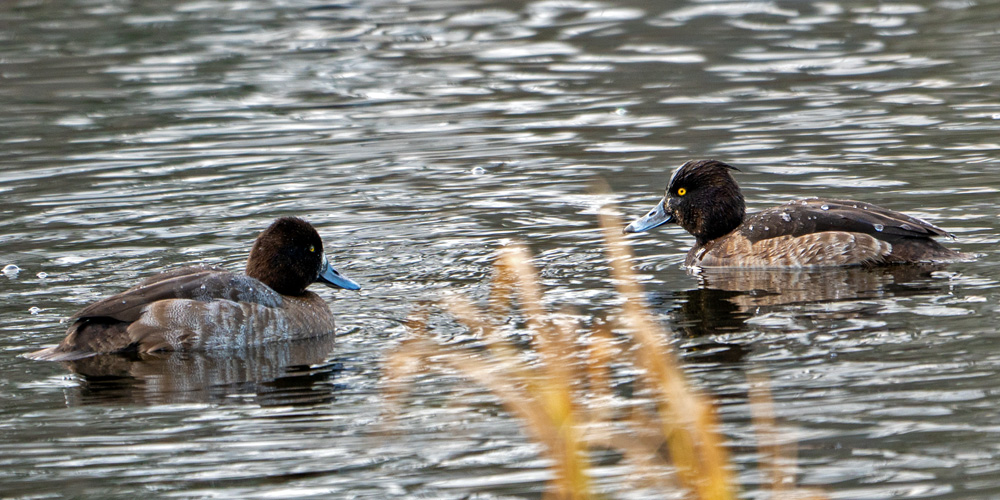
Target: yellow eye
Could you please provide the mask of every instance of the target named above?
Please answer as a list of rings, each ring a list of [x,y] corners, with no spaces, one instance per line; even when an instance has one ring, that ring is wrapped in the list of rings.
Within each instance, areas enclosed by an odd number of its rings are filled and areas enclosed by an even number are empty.
[[[309,248],[309,252],[313,253],[315,252],[315,248],[312,244]]]
[[[687,191],[686,188],[680,187],[682,188],[677,189],[677,195],[679,196],[683,196],[685,195]]]

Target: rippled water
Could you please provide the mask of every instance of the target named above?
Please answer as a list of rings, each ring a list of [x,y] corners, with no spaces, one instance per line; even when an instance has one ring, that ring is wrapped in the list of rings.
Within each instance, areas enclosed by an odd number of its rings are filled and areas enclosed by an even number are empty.
[[[844,270],[815,273],[687,273],[679,266],[692,239],[676,226],[631,238],[652,304],[676,334],[695,381],[716,398],[750,497],[759,481],[746,401],[746,370],[762,370],[772,381],[784,437],[799,444],[800,480],[826,489],[832,498],[996,498],[1000,493],[998,410],[1000,271],[998,264],[1000,143],[1000,9],[989,2],[613,2],[279,2],[122,2],[13,0],[0,10],[0,264],[21,268],[0,276],[0,487],[4,497],[134,498],[138,495],[189,498],[457,498],[538,497],[548,475],[534,448],[482,389],[427,378],[393,435],[385,428],[380,361],[407,334],[403,322],[414,305],[453,290],[484,298],[495,249],[517,238],[531,245],[554,303],[575,306],[583,318],[606,315],[615,307],[594,214],[607,202],[637,216],[658,200],[670,169],[689,158],[716,157],[736,164],[751,210],[808,195],[862,199],[925,218],[958,235],[950,247],[981,254],[979,261],[934,269]],[[145,363],[111,362],[68,367],[17,357],[63,337],[62,319],[93,299],[125,289],[141,277],[193,261],[240,269],[254,235],[278,215],[303,215],[319,228],[335,266],[364,285],[362,293],[320,291],[340,319],[336,345],[279,346],[230,356],[170,354]],[[598,194],[594,179],[606,181],[614,194]]]

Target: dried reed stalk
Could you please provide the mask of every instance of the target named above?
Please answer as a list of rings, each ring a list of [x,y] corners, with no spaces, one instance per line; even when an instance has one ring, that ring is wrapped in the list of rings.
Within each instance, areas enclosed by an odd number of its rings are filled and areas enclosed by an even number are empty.
[[[545,306],[539,278],[526,248],[517,244],[502,249],[496,264],[487,313],[457,294],[439,302],[446,312],[471,332],[481,335],[481,349],[475,350],[444,346],[431,341],[426,309],[420,309],[409,319],[409,327],[419,335],[404,341],[386,362],[387,380],[404,381],[434,365],[446,366],[494,393],[506,409],[520,421],[531,438],[542,445],[543,455],[553,463],[554,478],[546,490],[546,498],[573,500],[595,498],[587,451],[596,445],[617,449],[637,473],[633,479],[643,486],[683,491],[685,498],[720,500],[736,499],[737,487],[712,403],[691,388],[668,341],[668,335],[650,314],[632,268],[631,254],[620,233],[621,223],[615,217],[602,213],[600,220],[617,292],[625,299],[617,324],[631,336],[632,348],[621,348],[609,325],[596,326],[582,336],[579,325],[565,321],[555,322]],[[639,401],[615,405],[611,366],[616,362],[636,366],[652,405]],[[775,457],[769,470],[775,496],[794,492],[786,472],[780,471],[777,445],[767,437],[773,435],[773,417],[765,416],[758,425],[770,432],[760,435],[768,456]],[[524,317],[532,348],[526,352],[507,339],[500,325],[517,313]],[[398,401],[399,393],[390,392],[389,403]]]
[[[639,347],[639,361],[648,384],[660,393],[657,402],[662,434],[666,439],[672,461],[677,468],[680,481],[685,489],[694,492],[695,499],[735,499],[735,484],[722,438],[718,430],[718,422],[713,406],[689,387],[675,354],[664,341],[668,335],[651,316],[634,273],[631,254],[621,235],[621,221],[603,211],[600,219],[617,291],[624,298],[623,317]]]
[[[758,373],[752,372],[747,375],[750,383],[749,399],[754,431],[757,436],[758,450],[760,455],[759,468],[769,480],[769,491],[773,500],[823,500],[826,496],[818,490],[796,488],[794,465],[796,462],[796,448],[794,443],[782,443],[778,430],[770,386],[766,378]]]

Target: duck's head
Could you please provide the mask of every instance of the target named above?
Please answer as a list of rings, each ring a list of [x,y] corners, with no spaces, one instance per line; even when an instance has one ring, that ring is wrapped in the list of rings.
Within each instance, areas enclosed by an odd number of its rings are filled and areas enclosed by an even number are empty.
[[[258,236],[250,252],[246,267],[246,274],[260,281],[282,295],[301,295],[309,285],[315,282],[321,282],[333,287],[355,290],[361,289],[358,284],[340,273],[331,266],[324,253],[322,240],[313,226],[304,220],[294,217],[283,217],[276,220]]]
[[[670,178],[664,197],[650,212],[625,227],[624,232],[629,233],[645,231],[666,223],[675,222],[695,237],[700,245],[729,233],[741,224],[745,215],[745,202],[739,187],[729,171],[739,170],[723,162],[715,160],[691,160],[679,167]]]

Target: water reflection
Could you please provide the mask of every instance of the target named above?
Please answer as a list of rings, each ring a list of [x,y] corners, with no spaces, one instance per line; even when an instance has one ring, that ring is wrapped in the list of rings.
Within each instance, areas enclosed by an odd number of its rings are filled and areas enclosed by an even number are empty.
[[[941,293],[940,287],[934,286],[933,272],[943,270],[945,265],[905,265],[868,268],[856,267],[810,270],[802,269],[791,270],[703,269],[696,273],[702,290],[738,292],[732,300],[741,308],[747,309],[758,307],[816,303],[924,293]]]
[[[682,234],[633,243],[659,285],[644,283],[691,357],[710,356],[691,373],[713,394],[743,394],[742,362],[765,364],[789,439],[802,443],[800,463],[808,483],[826,486],[834,498],[992,498],[997,496],[997,319],[1000,309],[997,221],[1000,44],[993,43],[1000,11],[992,2],[735,2],[731,1],[327,2],[243,1],[121,2],[13,0],[0,5],[7,22],[0,31],[0,124],[1,266],[17,264],[21,274],[0,280],[0,490],[12,497],[132,498],[143,495],[227,498],[355,498],[540,496],[537,457],[512,424],[471,387],[459,398],[437,380],[421,381],[428,396],[404,424],[407,441],[363,438],[379,411],[379,359],[399,336],[413,304],[453,289],[483,298],[492,254],[504,239],[526,238],[547,265],[541,270],[557,301],[596,316],[615,305],[608,295],[586,185],[597,174],[617,193],[649,193],[676,164],[693,157],[720,157],[746,166],[744,189],[753,208],[816,195],[868,200],[923,217],[961,235],[961,250],[988,253],[980,262],[950,266],[951,279],[903,269],[689,276],[666,255],[683,256],[691,242]],[[79,374],[68,381],[59,365],[30,363],[15,355],[63,336],[57,317],[163,267],[198,262],[239,268],[245,260],[246,231],[281,215],[305,215],[338,244],[338,258],[376,286],[348,302],[326,298],[354,335],[340,336],[334,366],[325,347],[300,362],[291,353],[166,356],[147,360],[96,359],[69,367]],[[719,410],[735,439],[739,473],[753,476],[753,437],[742,437],[748,415],[739,396]],[[286,410],[269,405],[332,399],[336,404]],[[633,198],[623,203],[625,211],[645,210],[652,200]]]
[[[169,404],[231,401],[235,398],[264,407],[297,404],[315,404],[334,399],[328,382],[336,375],[337,365],[325,362],[335,346],[335,335],[320,338],[235,349],[225,349],[197,352],[176,352],[144,354],[136,356],[104,355],[63,363],[71,371],[81,376],[80,387],[71,390],[67,398],[71,405],[106,404]]]
[[[766,269],[703,269],[693,272],[698,281],[698,287],[677,292],[650,295],[655,307],[674,307],[669,313],[677,327],[677,334],[697,341],[687,346],[689,353],[702,359],[719,362],[740,361],[749,351],[743,344],[720,342],[718,338],[727,334],[741,334],[756,328],[772,326],[795,330],[795,317],[820,317],[827,321],[846,320],[870,327],[885,324],[878,316],[884,312],[886,302],[919,295],[936,296],[948,294],[949,281],[935,278],[934,272],[942,270],[944,265],[921,265],[868,268],[860,267],[814,270],[800,269],[786,270]]]

